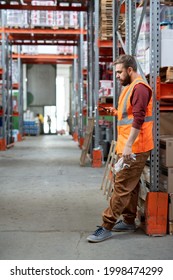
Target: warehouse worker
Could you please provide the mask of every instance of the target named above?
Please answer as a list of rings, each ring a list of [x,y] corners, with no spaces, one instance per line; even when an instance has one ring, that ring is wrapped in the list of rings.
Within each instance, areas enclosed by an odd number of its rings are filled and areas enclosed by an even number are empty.
[[[38,113],[37,116],[39,120],[40,128],[40,134],[44,134],[44,128],[43,130],[44,123],[44,119],[43,115]]]
[[[51,119],[49,115],[47,115],[47,121],[49,129],[49,134],[51,134]]]
[[[102,215],[103,222],[94,233],[88,236],[87,239],[90,242],[99,242],[112,237],[112,231],[135,231],[136,227],[135,224],[139,187],[139,183],[140,177],[146,162],[154,146],[153,141],[153,136],[152,95],[152,91],[150,87],[137,72],[137,65],[134,57],[127,55],[122,55],[114,61],[113,65],[115,66],[116,76],[122,86],[124,87],[119,99],[117,112],[114,108],[109,108],[109,112],[113,115],[117,114],[117,141],[116,150],[118,158],[122,158],[125,163],[129,164],[128,168],[120,170],[115,176],[114,187],[110,201],[109,208],[105,209]],[[131,160],[132,154],[136,154],[136,160]],[[121,220],[120,217],[124,217]]]

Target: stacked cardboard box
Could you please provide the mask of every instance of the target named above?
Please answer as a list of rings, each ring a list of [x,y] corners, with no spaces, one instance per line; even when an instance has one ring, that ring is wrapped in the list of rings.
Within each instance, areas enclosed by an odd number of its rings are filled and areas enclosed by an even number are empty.
[[[166,82],[171,82],[172,84],[173,80],[173,67],[168,67],[166,73]]]
[[[160,138],[160,180],[159,185],[160,191],[167,192],[169,195],[169,214],[168,218],[169,222],[169,234],[173,234],[173,183],[172,185],[173,179],[173,135],[162,135]]]

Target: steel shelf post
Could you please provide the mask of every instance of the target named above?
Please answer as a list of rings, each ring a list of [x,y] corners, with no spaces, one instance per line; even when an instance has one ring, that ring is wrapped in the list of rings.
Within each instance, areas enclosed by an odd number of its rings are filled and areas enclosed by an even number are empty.
[[[95,0],[94,0],[95,14],[95,41],[94,45],[95,49],[94,55],[95,53],[94,62],[94,92],[95,118],[95,136],[94,147],[97,148],[99,147],[99,118],[98,105],[99,97],[98,99],[99,85],[99,49],[98,45],[99,35],[98,37],[99,31],[99,1]]]
[[[93,116],[94,106],[94,83],[93,84],[94,76],[93,66],[94,54],[94,19],[93,21],[94,8],[93,1],[90,1],[89,4],[87,16],[87,63],[88,67],[87,68],[87,91],[88,109],[88,117],[92,117]]]
[[[159,121],[160,107],[160,103],[157,97],[157,77],[159,76],[160,58],[160,4],[160,0],[151,0],[149,6],[150,4],[150,85],[154,93],[153,104],[154,127],[153,132],[155,147],[151,153],[150,162],[150,185],[151,183],[150,191],[158,191],[159,185],[159,127],[160,123]],[[136,56],[136,48],[140,31],[141,25],[145,14],[148,2],[147,0],[143,1],[143,8],[139,22],[138,28],[136,28],[136,1],[126,0],[127,1],[119,1],[118,7],[116,6],[117,11],[118,11],[116,16],[119,17],[120,6],[125,2],[126,24],[126,40],[125,45],[118,30],[114,32],[116,32],[117,36],[114,36],[114,44],[118,49],[118,44],[117,39],[120,42],[124,52]],[[146,80],[145,74],[143,72],[137,59],[137,62],[140,73],[145,80]],[[115,21],[117,25],[117,21],[115,17]]]
[[[117,35],[118,29],[118,24],[119,20],[118,20],[120,12],[120,6],[117,1],[113,1],[113,9],[112,13],[113,23],[113,61],[117,58],[119,54],[118,47],[118,33]],[[116,108],[117,108],[118,104],[118,100],[119,92],[118,85],[114,69],[113,70],[113,107]],[[117,118],[115,117],[113,117],[113,139],[117,140]]]
[[[22,77],[22,73],[21,69],[22,69],[21,59],[19,55],[18,62],[18,76],[19,92],[19,96],[18,100],[19,104],[19,132],[22,137],[23,135],[23,90],[22,79],[23,81]],[[21,52],[21,46],[18,46],[18,54],[22,53]]]
[[[154,136],[154,142],[155,146],[152,152],[151,151],[150,168],[150,175],[151,191],[158,191],[159,185],[159,136],[160,132],[159,130],[160,122],[159,117],[160,119],[160,103],[158,99],[157,98],[157,77],[159,76],[160,60],[160,0],[151,0],[150,3],[150,84],[152,88],[154,94],[153,101],[153,108],[154,124],[154,128],[153,132]]]
[[[128,0],[124,1],[126,2],[126,53],[131,54],[129,55],[134,55],[134,48],[133,46],[135,37],[136,21],[135,22],[136,17],[135,15],[136,1]]]
[[[80,138],[83,137],[83,131],[84,123],[82,111],[83,107],[83,34],[80,34],[80,37],[78,47],[78,83],[79,83],[78,90],[78,106],[79,104],[78,119],[79,124],[78,127],[78,134]],[[83,29],[84,26],[83,21],[83,14],[81,11],[79,15],[80,29],[84,30]]]
[[[73,77],[72,79],[73,83],[72,100],[72,127],[73,133],[77,131],[77,127],[78,123],[77,118],[76,112],[77,113],[78,102],[77,97],[77,86],[78,82],[77,78],[78,76],[77,71],[78,73],[77,69],[78,71],[77,62],[77,58],[75,58],[73,62],[72,77]],[[74,53],[77,54],[77,47],[74,47]]]

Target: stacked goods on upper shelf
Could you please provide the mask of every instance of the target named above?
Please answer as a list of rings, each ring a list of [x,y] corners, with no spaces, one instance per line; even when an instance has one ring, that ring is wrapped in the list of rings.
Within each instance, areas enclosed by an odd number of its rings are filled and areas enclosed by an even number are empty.
[[[42,10],[32,10],[31,13],[31,26],[36,27],[53,27],[55,25],[54,22],[54,11]],[[55,2],[53,1],[32,1],[32,5],[35,6],[55,6]]]
[[[55,27],[58,28],[72,28],[76,29],[79,28],[78,12],[76,11],[55,11],[54,15],[55,19]],[[74,7],[79,7],[82,5],[79,3],[71,3],[71,6]],[[69,5],[69,3],[61,3],[60,6],[64,6],[68,7]],[[86,22],[86,17],[85,19]],[[84,15],[86,16],[86,14]]]
[[[79,28],[78,15],[79,14],[75,11],[55,11],[55,20],[54,24],[56,28],[72,28],[76,29]]]
[[[6,11],[6,19],[5,26],[10,27],[18,27],[22,28],[25,27],[25,28],[29,26],[28,15],[28,11],[24,10],[16,10],[11,9]],[[13,5],[18,4],[18,2],[16,1],[11,1],[10,4]]]
[[[112,40],[113,38],[113,19],[112,15],[113,5],[113,0],[101,0],[100,5],[100,32],[99,30],[100,36],[99,34],[100,40]],[[125,15],[121,13],[119,16],[118,23],[118,29],[123,39],[125,36]]]
[[[6,11],[7,16],[7,20],[6,21],[5,26],[10,27],[18,27],[22,28],[31,27],[37,27],[64,28],[75,28],[75,29],[79,27],[78,16],[78,12],[76,11],[64,11],[42,10],[38,10],[36,9],[31,11],[23,10],[13,10],[11,9]],[[32,6],[55,6],[55,2],[53,0],[51,1],[32,1]],[[17,0],[12,2],[10,2],[11,5],[16,4],[18,4]],[[75,5],[74,3],[73,6]]]
[[[74,51],[73,48],[73,46],[69,46],[67,45],[63,46],[59,45],[61,46],[57,46],[57,54],[61,55],[60,54],[66,55],[68,54],[72,55]]]
[[[113,25],[112,10],[113,0],[101,0],[100,7],[100,39],[103,40],[112,40],[113,36]]]

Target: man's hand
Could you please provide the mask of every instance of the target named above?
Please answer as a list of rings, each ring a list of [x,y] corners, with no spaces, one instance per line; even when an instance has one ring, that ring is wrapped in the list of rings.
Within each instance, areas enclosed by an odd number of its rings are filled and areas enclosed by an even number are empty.
[[[132,151],[132,147],[127,145],[125,145],[122,155],[124,159],[125,160],[129,160],[131,157]]]
[[[109,115],[113,116],[117,116],[117,110],[113,107],[105,107],[106,110]]]
[[[135,129],[137,128],[132,127],[127,141],[124,147],[123,153],[122,154],[123,158],[127,160],[128,159],[130,159],[130,155],[132,154],[132,146],[136,139],[140,131],[141,130]]]

